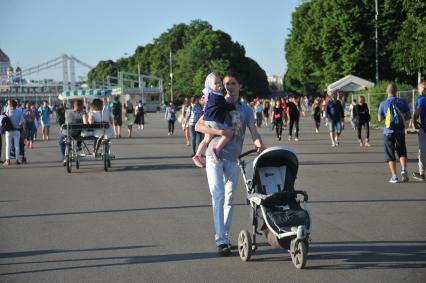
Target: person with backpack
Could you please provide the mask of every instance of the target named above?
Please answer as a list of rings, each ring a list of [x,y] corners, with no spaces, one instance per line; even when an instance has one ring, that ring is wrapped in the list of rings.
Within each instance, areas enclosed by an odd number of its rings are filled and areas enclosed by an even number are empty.
[[[385,120],[384,131],[384,143],[385,159],[388,164],[392,176],[389,180],[389,183],[398,183],[398,178],[396,174],[396,160],[395,151],[397,154],[402,168],[401,171],[401,177],[403,182],[408,182],[407,163],[407,152],[405,140],[405,120],[410,119],[411,115],[408,103],[404,100],[396,97],[397,89],[396,85],[392,83],[389,83],[386,90],[388,96],[387,100],[380,103],[378,114],[378,122]]]
[[[413,123],[415,128],[419,129],[418,137],[419,145],[418,164],[419,172],[413,172],[413,178],[421,181],[425,181],[426,153],[426,81],[421,81],[418,87],[419,96],[416,101],[415,107],[415,111],[413,117]]]
[[[5,131],[6,145],[6,159],[4,162],[4,166],[8,166],[12,163],[10,162],[11,156],[11,152],[12,142],[14,143],[16,164],[21,164],[19,151],[20,147],[20,128],[25,122],[22,111],[17,109],[17,102],[14,100],[8,100],[8,107],[6,112],[6,116],[2,120],[2,124]]]
[[[127,126],[128,134],[128,138],[131,138],[132,136],[132,132],[133,126],[135,119],[134,112],[134,108],[132,103],[129,99],[124,105],[125,117],[125,121]]]
[[[115,96],[114,99],[114,101],[110,103],[110,106],[113,118],[113,128],[115,136],[115,138],[121,138],[122,115],[122,105],[120,101],[119,100],[119,96]]]

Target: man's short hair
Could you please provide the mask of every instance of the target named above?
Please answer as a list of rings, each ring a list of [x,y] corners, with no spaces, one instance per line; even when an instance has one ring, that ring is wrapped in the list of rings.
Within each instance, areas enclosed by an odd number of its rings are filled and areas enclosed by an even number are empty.
[[[387,93],[392,93],[390,94],[396,95],[397,91],[397,88],[395,84],[393,83],[389,83],[387,86],[387,90],[386,88]]]
[[[75,99],[77,100],[74,100],[73,105],[76,105],[80,107],[83,106],[83,100],[79,99]]]
[[[239,84],[243,84],[243,82],[240,74],[234,71],[230,70],[228,71],[226,71],[223,77],[223,78],[227,77],[231,77],[235,79],[236,79]]]

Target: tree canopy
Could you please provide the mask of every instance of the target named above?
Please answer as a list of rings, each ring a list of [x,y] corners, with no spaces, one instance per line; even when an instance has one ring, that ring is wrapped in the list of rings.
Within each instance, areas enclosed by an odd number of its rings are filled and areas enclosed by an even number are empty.
[[[88,80],[104,81],[107,75],[117,75],[117,71],[127,71],[137,73],[139,64],[142,73],[146,73],[163,78],[164,90],[166,97],[170,98],[169,53],[171,48],[173,63],[173,89],[174,97],[180,98],[191,95],[201,95],[201,91],[204,86],[204,80],[208,73],[215,71],[221,76],[228,70],[232,70],[241,74],[244,84],[244,94],[250,98],[257,96],[263,97],[269,94],[269,88],[265,71],[251,58],[246,57],[244,47],[237,42],[233,42],[228,34],[219,30],[214,30],[207,21],[195,20],[188,24],[177,24],[145,46],[138,46],[133,55],[126,58],[121,58],[114,62],[110,60],[98,62],[97,66],[89,72]]]
[[[369,0],[312,0],[303,2],[292,14],[292,26],[284,47],[288,68],[284,78],[284,88],[288,91],[304,94],[321,94],[327,85],[349,74],[357,75],[368,80],[375,81],[375,1]],[[415,85],[418,71],[426,72],[426,3],[421,0],[379,0],[379,18],[378,22],[379,44],[379,75],[381,80],[395,81]]]

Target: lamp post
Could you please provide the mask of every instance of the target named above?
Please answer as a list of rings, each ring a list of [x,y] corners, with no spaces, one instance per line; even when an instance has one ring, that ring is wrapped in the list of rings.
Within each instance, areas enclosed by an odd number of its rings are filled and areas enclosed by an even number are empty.
[[[375,73],[376,81],[376,85],[378,84],[379,80],[379,67],[378,48],[378,18],[379,14],[378,9],[378,0],[375,0],[375,46],[376,68],[376,75]]]
[[[173,103],[173,77],[172,60],[172,56],[171,47],[169,47],[169,55],[170,71],[170,90],[171,100]]]

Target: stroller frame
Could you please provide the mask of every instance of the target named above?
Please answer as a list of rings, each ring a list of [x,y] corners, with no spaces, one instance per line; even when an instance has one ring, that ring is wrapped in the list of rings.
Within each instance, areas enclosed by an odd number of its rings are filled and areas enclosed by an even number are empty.
[[[280,186],[278,184],[278,193],[294,197],[303,196],[303,199],[298,201],[300,208],[306,211],[309,219],[309,226],[301,225],[295,227],[291,227],[290,231],[282,231],[279,227],[274,228],[267,215],[264,202],[270,195],[260,194],[255,192],[255,185],[252,179],[247,179],[246,165],[248,164],[242,159],[245,157],[256,152],[256,150],[249,150],[239,156],[239,164],[247,194],[247,202],[251,207],[251,216],[252,232],[251,236],[246,230],[241,230],[238,239],[238,247],[241,259],[244,261],[250,260],[251,255],[257,248],[256,235],[263,235],[258,230],[258,217],[259,211],[269,234],[270,231],[276,238],[280,246],[289,249],[294,265],[299,269],[304,267],[306,263],[306,258],[308,251],[311,228],[311,216],[308,203],[308,196],[306,192],[301,190],[296,190],[289,192],[284,192],[280,190]],[[275,147],[267,150],[268,151],[279,149],[289,150],[284,147]],[[253,179],[255,177],[253,173]],[[265,236],[267,235],[265,231]]]

